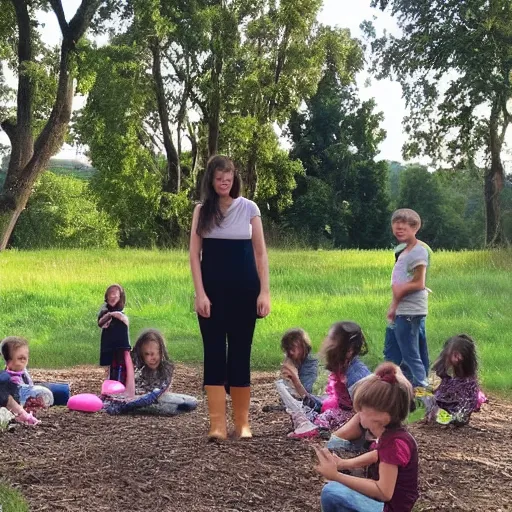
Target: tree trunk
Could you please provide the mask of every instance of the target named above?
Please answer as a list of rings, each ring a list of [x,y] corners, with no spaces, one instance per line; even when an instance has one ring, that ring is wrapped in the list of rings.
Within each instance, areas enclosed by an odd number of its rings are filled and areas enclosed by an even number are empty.
[[[170,128],[165,92],[161,70],[161,60],[159,42],[155,38],[150,45],[153,58],[152,72],[155,83],[155,91],[157,100],[160,123],[161,123],[164,145],[167,161],[167,176],[162,189],[166,192],[178,192],[180,187],[180,170],[178,153],[174,145]]]
[[[504,138],[499,136],[498,131],[499,116],[498,109],[498,103],[496,100],[491,108],[489,146],[491,158],[490,168],[486,169],[484,180],[484,193],[486,213],[486,246],[501,246],[505,241],[503,226],[501,220],[501,193],[504,187],[505,174],[501,158],[501,151]],[[506,124],[502,128],[503,135],[506,130]]]
[[[16,11],[19,34],[18,56],[19,60],[18,94],[17,101],[17,122],[5,121],[1,124],[11,141],[12,155],[4,185],[0,194],[0,251],[5,249],[20,214],[25,207],[32,190],[33,185],[39,175],[46,167],[50,157],[56,153],[62,145],[71,116],[73,93],[73,78],[70,73],[70,54],[89,25],[101,2],[97,0],[83,0],[74,17],[68,24],[65,19],[60,0],[51,0],[50,2],[59,22],[63,37],[60,62],[58,87],[55,102],[49,119],[34,144],[33,142],[32,125],[34,87],[30,77],[21,72],[25,63],[31,61],[33,53],[30,20],[26,2],[12,0]]]
[[[256,194],[257,188],[257,169],[258,143],[259,141],[257,132],[253,132],[253,136],[250,150],[247,163],[246,172],[246,180],[245,187],[247,198],[253,200]]]
[[[486,215],[486,245],[491,247],[502,245],[505,241],[503,227],[501,220],[501,193],[504,187],[504,170],[499,156],[497,160],[492,158],[491,166],[486,170],[484,178],[484,191]]]
[[[222,73],[223,63],[223,57],[221,53],[218,49],[219,45],[214,44],[214,39],[220,35],[213,33],[210,44],[212,54],[211,79],[211,92],[209,100],[208,133],[208,158],[218,153],[219,128],[221,104],[220,77]]]

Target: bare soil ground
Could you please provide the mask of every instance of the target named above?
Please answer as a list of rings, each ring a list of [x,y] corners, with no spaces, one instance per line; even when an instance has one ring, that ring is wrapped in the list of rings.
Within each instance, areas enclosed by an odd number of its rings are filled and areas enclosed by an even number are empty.
[[[87,414],[56,407],[41,414],[41,426],[31,428],[18,425],[13,431],[1,433],[0,474],[3,479],[20,490],[29,502],[31,511],[188,511],[193,512],[234,511],[320,511],[319,498],[323,482],[313,469],[314,453],[310,443],[286,439],[291,424],[285,412],[263,413],[263,404],[278,402],[273,383],[276,373],[253,374],[253,394],[251,416],[254,439],[241,441],[230,440],[220,444],[206,442],[207,412],[203,401],[195,412],[169,418],[155,417],[109,416],[104,413]],[[459,428],[414,424],[409,428],[418,442],[420,452],[421,496],[415,511],[512,511],[512,404],[492,397],[481,413],[473,415],[470,426]],[[88,392],[99,393],[103,374],[102,369],[81,367],[64,370],[32,371],[35,380],[71,382],[73,393]],[[173,389],[201,397],[200,368],[179,365]]]

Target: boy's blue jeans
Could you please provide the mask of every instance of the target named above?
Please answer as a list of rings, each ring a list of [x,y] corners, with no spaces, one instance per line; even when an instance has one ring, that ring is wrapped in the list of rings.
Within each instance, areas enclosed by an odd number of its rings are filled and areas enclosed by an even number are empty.
[[[384,503],[377,501],[347,487],[339,482],[328,482],[323,488],[321,494],[321,504],[322,512],[382,512],[384,507]]]
[[[401,367],[406,377],[412,382],[413,386],[428,386],[429,359],[425,328],[425,316],[416,316],[396,315],[394,324],[387,326],[386,331],[384,349],[384,358],[389,361],[393,362]]]

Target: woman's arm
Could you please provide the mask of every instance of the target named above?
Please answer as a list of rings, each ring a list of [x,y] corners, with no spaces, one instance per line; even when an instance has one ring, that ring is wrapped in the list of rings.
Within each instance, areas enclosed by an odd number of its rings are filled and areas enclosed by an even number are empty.
[[[211,303],[205,292],[202,281],[201,264],[200,260],[202,247],[202,239],[197,233],[197,229],[199,216],[201,205],[197,205],[194,210],[190,235],[189,256],[191,270],[195,292],[195,300],[194,302],[195,310],[201,317],[209,318],[210,314],[210,309]]]
[[[270,312],[270,300],[269,277],[268,258],[261,218],[262,217],[256,216],[251,219],[252,231],[252,241],[260,284],[260,294],[257,303],[257,312],[260,317],[266,317]]]

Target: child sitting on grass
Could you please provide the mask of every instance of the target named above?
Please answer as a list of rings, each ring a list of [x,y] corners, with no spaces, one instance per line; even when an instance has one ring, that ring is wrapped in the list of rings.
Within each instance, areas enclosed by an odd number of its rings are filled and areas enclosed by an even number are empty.
[[[136,414],[148,414],[170,416],[194,410],[197,406],[197,400],[192,396],[170,392],[174,370],[174,365],[168,355],[164,338],[158,330],[148,329],[141,333],[135,344],[132,355],[134,370],[134,387],[137,398],[127,402],[114,399],[110,397],[106,399],[106,411],[111,414],[131,413]]]
[[[478,361],[474,342],[466,333],[451,337],[447,340],[440,355],[434,364],[433,369],[441,381],[434,393],[434,397],[425,397],[427,409],[426,420],[430,422],[437,421],[444,424],[451,423],[459,426],[467,424],[472,413],[479,410],[481,404],[487,400],[480,390],[477,377]]]
[[[6,364],[6,369],[2,373],[1,382],[3,401],[6,405],[16,416],[17,421],[31,425],[35,425],[40,422],[32,415],[37,413],[41,409],[50,407],[54,400],[52,392],[46,387],[35,385],[27,369],[29,357],[29,352],[28,341],[23,338],[15,336],[11,336],[4,339],[1,343],[1,352]],[[15,402],[18,402],[23,409],[21,411]]]
[[[354,407],[358,414],[359,421],[362,427],[369,430],[377,439],[369,452],[351,459],[343,459],[329,452],[327,448],[315,448],[319,462],[316,468],[321,475],[331,481],[324,486],[321,495],[322,512],[410,512],[418,497],[418,450],[415,440],[402,424],[407,417],[413,396],[412,386],[395,364],[387,362],[380,365],[372,376],[367,378],[356,387],[354,398]],[[369,479],[342,473],[364,467],[368,467]]]

